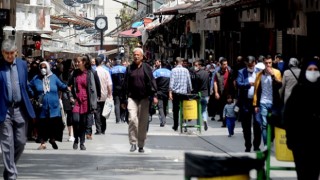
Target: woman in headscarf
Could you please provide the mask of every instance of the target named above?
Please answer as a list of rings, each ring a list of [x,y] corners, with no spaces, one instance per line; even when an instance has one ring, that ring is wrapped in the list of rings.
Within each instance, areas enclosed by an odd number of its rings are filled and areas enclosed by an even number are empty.
[[[286,70],[284,72],[282,80],[282,86],[280,90],[280,93],[284,101],[284,105],[285,104],[291,93],[294,86],[297,84],[301,69],[299,67],[299,63],[298,59],[294,58],[290,58],[288,66],[290,67]]]
[[[49,143],[51,144],[53,149],[58,149],[56,141],[62,142],[63,131],[64,127],[61,114],[59,100],[59,91],[67,91],[68,89],[67,85],[62,82],[56,75],[52,73],[49,62],[42,61],[39,66],[40,68],[40,74],[35,76],[29,83],[31,96],[38,100],[39,103],[37,116],[38,122],[38,135],[41,140],[41,144],[38,149],[41,150],[46,149],[46,142],[49,138]]]
[[[320,102],[320,74],[319,70],[320,68],[319,61],[313,59],[308,61],[303,61],[303,63],[297,85],[293,89],[291,94],[286,103],[284,114],[284,123],[286,131],[287,143],[288,148],[292,150],[297,174],[298,180],[318,180],[320,172],[320,149],[319,142],[320,136],[319,132],[320,122],[320,106],[316,104]]]

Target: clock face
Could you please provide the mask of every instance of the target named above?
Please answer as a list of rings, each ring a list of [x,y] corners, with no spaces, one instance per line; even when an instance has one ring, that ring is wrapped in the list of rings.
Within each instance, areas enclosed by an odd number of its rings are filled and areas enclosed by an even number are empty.
[[[104,18],[99,18],[98,20],[97,18],[96,24],[97,28],[102,29],[104,29],[106,26],[106,22]]]

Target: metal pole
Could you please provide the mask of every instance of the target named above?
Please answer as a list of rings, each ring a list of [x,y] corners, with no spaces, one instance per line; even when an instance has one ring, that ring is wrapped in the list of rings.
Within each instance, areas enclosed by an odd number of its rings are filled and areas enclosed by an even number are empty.
[[[103,34],[103,30],[100,31],[101,35],[100,41],[101,39],[100,44],[100,50],[103,50],[103,38],[104,40]]]

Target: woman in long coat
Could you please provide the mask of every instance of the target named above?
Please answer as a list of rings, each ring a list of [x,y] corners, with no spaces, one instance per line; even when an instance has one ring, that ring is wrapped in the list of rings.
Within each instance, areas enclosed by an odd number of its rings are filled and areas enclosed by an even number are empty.
[[[41,74],[37,75],[30,81],[29,86],[30,92],[33,97],[38,100],[37,120],[38,128],[38,135],[41,141],[41,144],[38,149],[41,150],[46,149],[46,142],[49,138],[49,143],[52,145],[53,149],[58,149],[56,141],[62,142],[63,133],[64,125],[62,119],[59,101],[59,91],[67,91],[68,89],[67,85],[62,82],[56,75],[52,73],[49,63],[44,61],[40,63],[40,70]]]

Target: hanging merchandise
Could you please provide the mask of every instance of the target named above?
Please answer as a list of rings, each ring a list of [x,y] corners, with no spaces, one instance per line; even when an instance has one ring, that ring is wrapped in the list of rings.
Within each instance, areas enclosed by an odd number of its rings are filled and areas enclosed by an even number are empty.
[[[36,50],[40,50],[41,46],[41,42],[40,41],[36,41],[35,44],[35,48]]]

